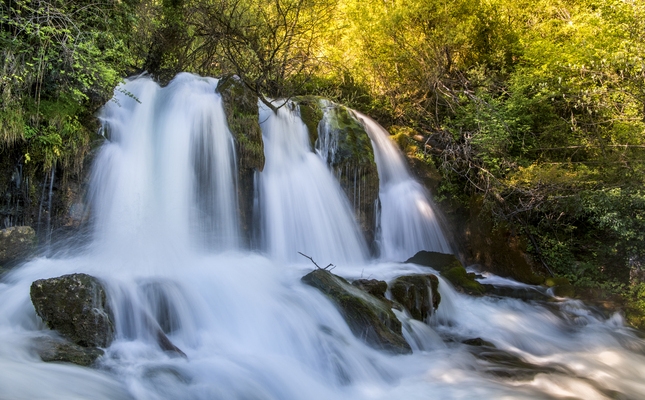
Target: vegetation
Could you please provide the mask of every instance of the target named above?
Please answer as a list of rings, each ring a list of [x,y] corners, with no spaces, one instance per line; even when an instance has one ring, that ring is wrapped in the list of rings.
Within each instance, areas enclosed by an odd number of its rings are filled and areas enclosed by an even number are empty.
[[[0,6],[0,152],[21,154],[21,162],[46,171],[54,165],[77,166],[87,150],[89,133],[95,130],[92,114],[124,76],[146,70],[165,82],[181,69],[207,75],[234,74],[262,99],[300,95],[321,95],[371,114],[397,134],[396,141],[444,174],[437,199],[465,206],[476,202],[495,224],[527,237],[528,249],[544,273],[567,278],[574,286],[621,294],[630,304],[635,323],[640,309],[645,311],[645,188],[645,3],[635,0],[412,0],[408,1],[300,0],[123,0],[65,2],[58,0],[4,0]]]

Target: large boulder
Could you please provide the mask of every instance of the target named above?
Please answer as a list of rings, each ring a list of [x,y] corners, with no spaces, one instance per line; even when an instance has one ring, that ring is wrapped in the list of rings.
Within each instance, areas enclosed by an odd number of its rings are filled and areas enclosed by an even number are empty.
[[[32,283],[30,293],[32,302],[37,313],[50,329],[56,330],[62,335],[78,345],[85,347],[108,347],[113,340],[115,334],[113,314],[107,301],[106,293],[101,283],[97,278],[84,274],[72,274],[54,278],[38,280]]]
[[[36,244],[36,234],[33,228],[26,226],[17,226],[0,230],[0,266],[10,265],[27,257],[35,250]]]
[[[469,274],[459,260],[454,255],[427,251],[420,251],[405,262],[430,267],[440,272],[442,276],[452,283],[457,290],[472,295],[484,295],[485,289],[480,283],[475,280],[474,274]]]
[[[434,275],[428,274],[426,275],[412,275],[397,277],[390,285],[390,290],[393,299],[407,309],[411,316],[415,319],[423,322],[432,315],[439,305],[440,301],[440,295],[438,291],[438,278]]]
[[[411,348],[402,335],[402,327],[400,322],[396,317],[387,303],[351,285],[344,279],[322,269],[316,269],[302,278],[303,282],[318,289],[337,305],[354,335],[363,340],[369,345],[374,348],[398,354],[411,353]]]

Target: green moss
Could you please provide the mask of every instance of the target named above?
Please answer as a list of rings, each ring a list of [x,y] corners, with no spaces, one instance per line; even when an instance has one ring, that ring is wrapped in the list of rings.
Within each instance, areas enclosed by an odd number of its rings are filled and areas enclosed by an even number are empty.
[[[218,83],[217,90],[222,96],[229,129],[235,138],[237,154],[239,162],[240,169],[255,169],[260,171],[263,169],[265,160],[261,129],[259,123],[259,113],[257,103],[258,100],[256,95],[234,76],[230,75],[222,78]]]
[[[551,287],[563,285],[570,285],[570,283],[568,279],[564,277],[547,277],[544,282],[547,287]]]
[[[473,295],[483,295],[485,291],[484,287],[478,282],[468,276],[467,272],[463,266],[455,266],[441,273],[443,277],[444,277],[448,280],[455,286],[462,289],[467,293]]]
[[[324,115],[323,111],[320,105],[321,98],[313,96],[304,96],[300,97],[297,97],[293,99],[299,105],[300,115],[303,122],[307,127],[312,148],[314,148],[318,137],[318,126]]]

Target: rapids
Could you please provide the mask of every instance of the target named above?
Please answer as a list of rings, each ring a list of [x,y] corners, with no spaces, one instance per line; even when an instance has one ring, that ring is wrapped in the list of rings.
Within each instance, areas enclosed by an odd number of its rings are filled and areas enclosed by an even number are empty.
[[[295,110],[285,106],[276,115],[262,106],[260,114],[266,157],[265,170],[258,174],[257,196],[260,239],[258,249],[242,250],[238,223],[234,148],[214,79],[181,74],[163,89],[147,77],[128,80],[100,113],[107,139],[93,167],[91,194],[94,231],[87,245],[74,247],[56,256],[36,258],[2,276],[0,287],[0,399],[487,399],[636,399],[645,397],[645,343],[617,314],[606,315],[575,300],[553,298],[542,302],[490,296],[476,298],[459,293],[440,278],[441,305],[428,324],[409,319],[403,312],[397,312],[413,354],[395,356],[372,349],[353,335],[335,307],[321,293],[299,281],[314,266],[297,251],[310,255],[321,265],[335,263],[334,273],[350,279],[367,278],[389,281],[402,274],[432,272],[429,268],[398,262],[423,249],[449,251],[425,191],[406,171],[402,158],[375,122],[361,115],[374,143],[381,183],[381,259],[368,260],[366,245],[357,228],[349,203],[325,163],[310,147],[305,128]],[[33,349],[33,338],[53,334],[36,315],[29,297],[29,287],[34,280],[80,272],[104,279],[116,318],[117,337],[94,369],[61,363],[43,363]],[[188,357],[175,357],[160,350],[136,316],[141,312],[163,319],[168,336]],[[528,290],[543,290],[486,274],[482,282]],[[496,348],[466,345],[461,342],[478,337]]]

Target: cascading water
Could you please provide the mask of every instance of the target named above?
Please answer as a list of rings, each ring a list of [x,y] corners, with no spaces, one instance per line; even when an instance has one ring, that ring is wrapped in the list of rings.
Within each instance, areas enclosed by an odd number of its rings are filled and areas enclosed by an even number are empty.
[[[357,264],[365,261],[366,257],[365,245],[355,225],[350,209],[337,181],[333,179],[321,158],[311,150],[306,126],[295,113],[286,106],[281,108],[275,113],[265,105],[260,105],[260,118],[265,148],[266,161],[265,168],[260,177],[260,196],[261,212],[263,220],[263,242],[268,253],[275,259],[292,261],[303,258],[297,252],[305,254],[322,263],[344,263]]]
[[[93,203],[96,210],[96,244],[110,252],[123,252],[132,247],[150,247],[151,255],[160,243],[183,251],[190,246],[206,244],[208,248],[225,249],[237,247],[239,238],[234,180],[235,166],[232,137],[228,131],[220,97],[215,91],[217,80],[209,78],[197,78],[188,74],[181,74],[162,90],[151,79],[143,78],[128,83],[104,109],[100,117],[109,135],[109,141],[99,154],[93,174]]]
[[[380,184],[379,193],[380,206],[379,227],[376,232],[382,259],[402,261],[407,259],[420,250],[434,251],[451,254],[452,250],[443,233],[435,212],[428,198],[426,191],[409,173],[402,155],[389,138],[388,132],[372,119],[363,114],[355,112],[365,125],[367,131],[373,141],[375,158],[378,168]]]
[[[124,83],[101,114],[110,138],[96,161],[93,178],[95,242],[86,252],[69,258],[39,258],[7,273],[0,282],[0,399],[389,399],[529,399],[556,398],[571,399],[644,398],[645,344],[617,315],[606,317],[573,300],[531,302],[493,296],[476,298],[456,292],[447,282],[440,280],[441,305],[428,324],[409,319],[405,312],[397,312],[414,353],[395,356],[368,347],[352,333],[336,308],[318,291],[299,282],[311,265],[291,262],[293,251],[307,252],[323,264],[329,259],[339,266],[333,272],[349,279],[367,277],[389,281],[402,274],[434,272],[430,268],[389,262],[361,263],[364,252],[346,203],[337,199],[339,188],[320,159],[309,148],[298,120],[290,110],[262,111],[267,165],[260,179],[261,212],[276,214],[265,222],[268,257],[248,252],[206,252],[204,247],[226,249],[236,246],[235,197],[230,136],[220,117],[221,107],[214,80],[183,74],[163,89],[145,77]],[[91,274],[104,281],[116,319],[117,337],[94,368],[40,361],[32,346],[38,337],[56,335],[36,316],[28,294],[33,280],[79,272]],[[187,357],[183,358],[161,350],[154,329],[160,329]],[[540,289],[489,276],[485,282],[540,291]],[[493,345],[479,347],[460,343],[475,337]],[[269,235],[284,235],[283,243],[272,243]],[[338,242],[318,235],[346,235]],[[340,228],[327,225],[325,218],[342,223]],[[271,185],[277,185],[278,193],[271,193]],[[321,239],[325,246],[309,242]],[[315,235],[302,229],[311,226]]]

